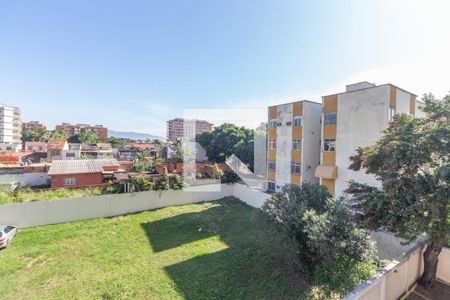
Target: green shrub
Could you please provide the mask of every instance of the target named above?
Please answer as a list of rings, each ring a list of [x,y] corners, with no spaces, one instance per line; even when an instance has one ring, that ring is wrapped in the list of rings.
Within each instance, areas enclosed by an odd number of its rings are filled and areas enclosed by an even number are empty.
[[[137,175],[139,176],[135,176],[131,177],[130,184],[131,191],[136,192],[147,191],[151,190],[154,184],[150,181],[146,179],[143,175]]]
[[[152,189],[159,191],[164,191],[169,189],[169,180],[167,175],[162,175],[161,177],[157,178],[156,179],[154,183],[154,188]]]
[[[186,185],[186,184],[183,177],[177,174],[175,174],[171,176],[172,185],[174,190],[179,190],[183,189]]]
[[[359,228],[353,223],[349,212],[341,200],[335,200],[325,187],[315,184],[304,183],[300,186],[290,185],[283,187],[282,191],[272,195],[263,206],[263,210],[267,212],[271,220],[283,231],[296,240],[300,259],[305,263],[309,270],[313,271],[317,266],[342,259],[357,262],[370,260],[374,251],[374,246],[370,241],[369,232]]]
[[[227,171],[223,173],[222,182],[224,183],[231,184],[236,183],[239,179],[239,177],[235,172],[231,171]]]

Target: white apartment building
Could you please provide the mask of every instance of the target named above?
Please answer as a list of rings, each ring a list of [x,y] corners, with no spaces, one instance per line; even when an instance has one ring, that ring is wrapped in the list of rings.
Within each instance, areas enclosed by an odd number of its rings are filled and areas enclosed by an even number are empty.
[[[405,113],[420,117],[425,117],[425,113],[420,111],[419,107],[421,102],[417,100],[417,96],[392,84],[375,85],[368,82],[347,85],[345,92],[322,97],[323,106],[322,123],[320,165],[316,169],[315,175],[320,179],[320,183],[326,186],[334,194],[340,196],[348,187],[348,181],[353,180],[360,183],[364,183],[374,186],[380,186],[373,175],[366,174],[364,169],[358,172],[348,169],[350,162],[349,157],[356,154],[355,149],[373,144],[382,136],[382,132],[396,113]]]
[[[0,104],[0,151],[4,151],[15,152],[22,150],[21,134],[22,130],[22,125],[21,112],[19,108],[15,107],[8,106],[4,104]]]
[[[306,100],[291,103],[268,107],[268,142],[267,159],[268,163],[267,174],[267,191],[280,191],[283,186],[287,184],[295,184],[299,185],[303,182],[319,182],[314,173],[320,162],[320,142],[321,126],[320,122],[322,111],[322,104]]]

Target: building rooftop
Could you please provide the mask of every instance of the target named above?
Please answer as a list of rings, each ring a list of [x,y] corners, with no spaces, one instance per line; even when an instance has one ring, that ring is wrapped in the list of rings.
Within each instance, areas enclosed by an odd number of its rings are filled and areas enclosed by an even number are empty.
[[[53,161],[51,166],[48,172],[48,175],[77,174],[84,173],[101,173],[104,171],[104,167],[117,167],[120,165],[116,159],[81,159],[79,160],[59,160]]]
[[[66,143],[66,141],[64,140],[49,140],[47,144],[47,148],[50,150],[63,150]]]

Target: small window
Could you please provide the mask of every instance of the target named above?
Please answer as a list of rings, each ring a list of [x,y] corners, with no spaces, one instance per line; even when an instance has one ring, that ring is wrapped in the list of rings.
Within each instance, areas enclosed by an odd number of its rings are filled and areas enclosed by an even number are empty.
[[[276,128],[277,126],[277,120],[275,119],[273,119],[269,121],[269,128]]]
[[[287,123],[286,121],[286,126],[291,126],[292,124],[291,120],[290,122],[289,120]]]
[[[392,121],[396,113],[396,108],[392,106],[390,106],[389,109],[389,121]]]
[[[274,192],[275,190],[275,182],[269,181],[268,180],[267,186],[267,190],[270,191]]]
[[[291,165],[291,173],[294,174],[300,174],[301,172],[301,163],[292,162]]]
[[[302,147],[302,140],[293,140],[293,150],[297,150],[301,151]]]
[[[72,186],[76,185],[76,178],[64,178],[63,183],[64,186]]]
[[[276,140],[269,140],[269,149],[276,149]]]
[[[334,139],[326,139],[325,138],[324,143],[323,151],[328,152],[335,152],[336,150],[336,140]]]
[[[268,170],[275,171],[276,169],[276,162],[274,161],[269,161],[268,164]]]
[[[329,113],[324,113],[324,125],[331,124],[336,124],[337,122],[337,116],[336,112],[333,112]]]
[[[277,127],[281,127],[282,126],[282,122],[277,122]]]
[[[66,157],[71,158],[75,157],[75,153],[68,152],[67,154],[66,152]]]
[[[294,117],[293,122],[294,120],[294,127],[302,127],[302,117]]]

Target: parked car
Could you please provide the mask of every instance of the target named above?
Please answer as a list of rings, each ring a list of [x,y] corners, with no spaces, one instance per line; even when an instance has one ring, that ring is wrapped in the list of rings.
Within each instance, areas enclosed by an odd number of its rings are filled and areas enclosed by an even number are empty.
[[[17,228],[13,226],[9,225],[0,225],[0,249],[7,247],[7,246],[15,235],[17,231]]]

